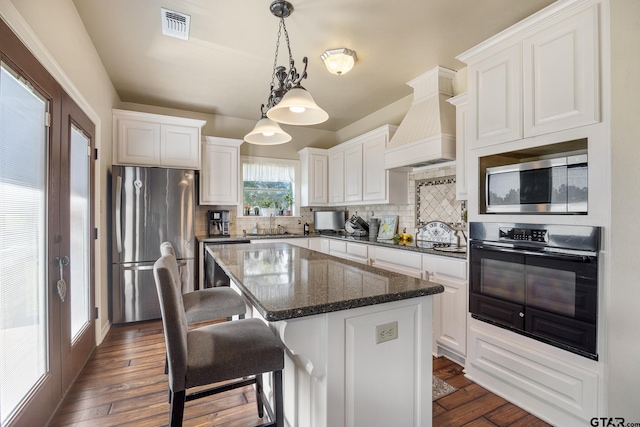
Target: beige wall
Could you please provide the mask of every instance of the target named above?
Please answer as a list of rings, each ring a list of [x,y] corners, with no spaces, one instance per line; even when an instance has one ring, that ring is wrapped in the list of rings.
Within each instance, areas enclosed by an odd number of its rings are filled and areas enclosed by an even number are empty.
[[[610,260],[611,267],[609,296],[610,306],[608,321],[608,363],[609,413],[605,416],[625,418],[626,422],[640,422],[640,364],[640,279],[638,273],[638,256],[640,252],[640,228],[637,223],[640,212],[640,174],[638,170],[640,158],[640,79],[640,2],[636,0],[611,0],[611,82],[612,88],[611,111],[612,123],[611,142],[611,216],[610,239],[611,243]]]
[[[108,243],[109,230],[108,225],[108,173],[111,163],[111,151],[112,129],[111,109],[119,104],[119,98],[90,40],[71,0],[1,0],[0,5],[4,19],[79,106],[84,110],[96,126],[96,145],[100,153],[96,171],[97,198],[96,203],[96,225],[99,229],[99,239],[96,246],[96,301],[100,314],[97,327],[97,336],[99,341],[108,327],[108,273],[110,268],[107,255],[109,250]]]

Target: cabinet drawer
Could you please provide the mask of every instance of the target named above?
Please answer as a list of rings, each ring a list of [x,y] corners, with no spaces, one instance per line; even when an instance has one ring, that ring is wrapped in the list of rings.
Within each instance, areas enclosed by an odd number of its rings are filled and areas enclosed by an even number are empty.
[[[404,250],[392,249],[377,247],[375,249],[375,260],[378,261],[418,270],[422,270],[422,258],[421,254]]]
[[[335,253],[339,253],[344,254],[347,252],[346,247],[346,242],[343,241],[329,240],[329,250],[331,254]]]
[[[467,280],[467,266],[466,260],[455,259],[442,256],[430,255],[423,255],[423,269],[432,274],[439,276],[444,276],[465,281]]]
[[[347,242],[346,249],[347,254],[348,254],[354,257],[359,258],[366,259],[368,255],[368,249],[367,245],[362,244],[358,244]]]

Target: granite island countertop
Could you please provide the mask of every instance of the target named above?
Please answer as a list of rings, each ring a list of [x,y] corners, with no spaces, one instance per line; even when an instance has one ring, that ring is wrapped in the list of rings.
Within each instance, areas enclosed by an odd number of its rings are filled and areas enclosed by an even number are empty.
[[[419,279],[354,262],[285,243],[219,244],[207,246],[207,250],[222,269],[238,287],[266,321],[276,321],[296,318],[442,293],[444,289],[442,285],[428,280]]]

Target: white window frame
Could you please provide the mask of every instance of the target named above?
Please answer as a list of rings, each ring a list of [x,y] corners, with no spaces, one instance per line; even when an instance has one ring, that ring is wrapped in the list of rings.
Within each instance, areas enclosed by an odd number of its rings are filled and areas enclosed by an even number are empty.
[[[293,190],[294,201],[293,208],[290,218],[296,217],[300,217],[300,178],[301,180],[300,164],[299,160],[250,156],[240,156],[240,166],[238,188],[240,189],[241,193],[237,207],[237,217],[250,218],[255,218],[255,216],[244,216],[244,187],[243,164],[246,163],[273,164],[281,164],[291,166],[294,168]]]

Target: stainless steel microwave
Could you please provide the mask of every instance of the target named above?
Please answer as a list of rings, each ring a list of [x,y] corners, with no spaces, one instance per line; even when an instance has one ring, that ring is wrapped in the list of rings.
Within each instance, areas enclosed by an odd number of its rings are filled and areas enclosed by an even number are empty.
[[[588,159],[586,154],[576,155],[488,168],[486,172],[485,193],[486,213],[517,213],[540,214],[586,214],[588,210]]]

